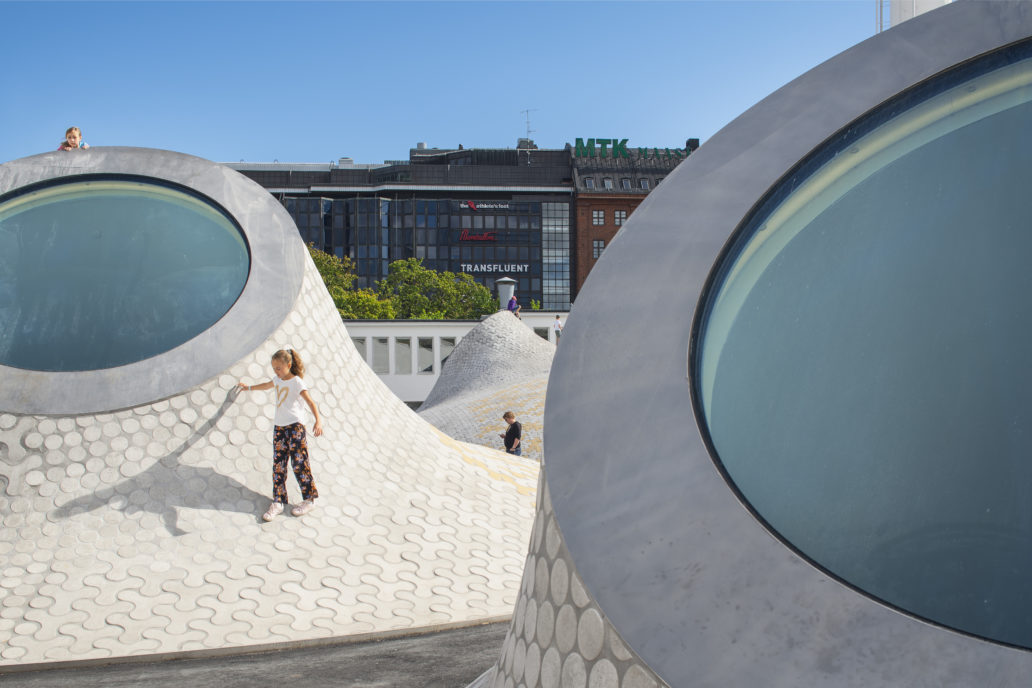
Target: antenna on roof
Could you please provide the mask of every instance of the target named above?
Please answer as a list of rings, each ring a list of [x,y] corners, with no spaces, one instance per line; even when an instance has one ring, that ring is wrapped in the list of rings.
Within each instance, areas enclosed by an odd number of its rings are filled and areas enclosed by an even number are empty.
[[[537,111],[536,107],[535,109],[525,109],[520,112],[525,116],[526,122],[526,137],[528,140],[531,139],[531,134],[536,131],[531,129],[530,118],[530,112]]]

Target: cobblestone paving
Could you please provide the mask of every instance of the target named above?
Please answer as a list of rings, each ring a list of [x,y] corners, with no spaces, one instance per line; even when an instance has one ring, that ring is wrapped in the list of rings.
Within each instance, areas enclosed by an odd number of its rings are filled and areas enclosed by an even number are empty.
[[[447,438],[405,407],[358,357],[310,260],[295,310],[261,348],[218,377],[175,397],[139,407],[100,415],[49,417],[0,413],[0,667],[12,665],[224,648],[407,628],[509,615],[515,604],[532,524],[538,471],[535,463]],[[309,370],[305,377],[324,417],[325,436],[308,438],[319,495],[316,510],[300,519],[285,515],[265,525],[259,520],[271,497],[271,392],[235,392],[237,380],[254,383],[270,378],[269,358],[276,349],[290,346],[302,352]],[[292,477],[287,481],[292,503],[300,499]]]

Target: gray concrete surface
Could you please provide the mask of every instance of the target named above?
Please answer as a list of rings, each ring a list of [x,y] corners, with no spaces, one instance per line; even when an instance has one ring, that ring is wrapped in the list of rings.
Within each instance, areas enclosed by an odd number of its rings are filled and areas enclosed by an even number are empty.
[[[144,685],[150,688],[250,688],[257,686],[297,686],[301,688],[453,688],[469,684],[491,665],[504,638],[507,621],[419,635],[404,636],[369,642],[328,644],[322,646],[225,657],[179,659],[161,662],[139,662],[6,674],[0,674],[0,684],[7,688],[137,688]]]

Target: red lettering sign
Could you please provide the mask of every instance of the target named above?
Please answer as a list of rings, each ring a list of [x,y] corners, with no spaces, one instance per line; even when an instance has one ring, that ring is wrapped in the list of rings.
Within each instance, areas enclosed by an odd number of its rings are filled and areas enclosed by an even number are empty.
[[[460,234],[459,239],[465,241],[496,241],[496,232],[486,232],[479,234],[470,234],[468,230],[463,229]]]

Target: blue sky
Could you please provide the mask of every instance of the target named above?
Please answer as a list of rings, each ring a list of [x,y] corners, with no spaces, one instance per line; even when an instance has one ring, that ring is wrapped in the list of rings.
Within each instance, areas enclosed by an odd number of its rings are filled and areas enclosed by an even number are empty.
[[[578,137],[628,138],[629,146],[681,147],[687,137],[707,138],[775,89],[875,32],[875,0],[692,0],[676,2],[490,2],[11,2],[0,0],[0,162],[55,149],[69,125],[80,126],[90,145],[127,145],[171,149],[219,161],[327,162],[347,155],[362,163],[405,158],[419,140],[431,147],[513,147],[528,128],[522,110],[530,109],[532,136],[540,147],[558,148]]]

